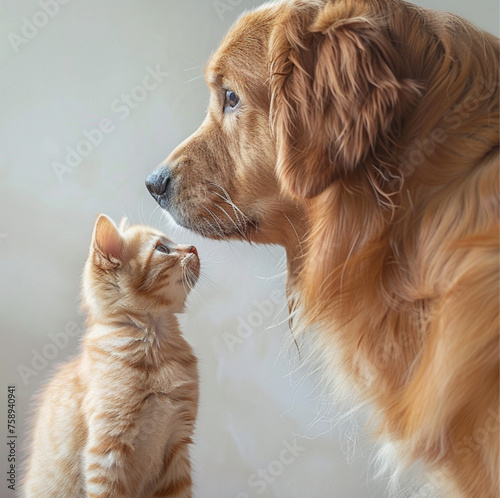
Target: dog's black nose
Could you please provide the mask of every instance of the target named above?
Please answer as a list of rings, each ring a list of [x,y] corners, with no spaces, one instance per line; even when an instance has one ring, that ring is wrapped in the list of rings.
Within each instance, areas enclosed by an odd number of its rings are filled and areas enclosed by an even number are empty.
[[[148,190],[154,198],[158,201],[160,197],[166,194],[168,188],[170,183],[170,172],[168,168],[164,167],[160,167],[148,176],[145,183]]]

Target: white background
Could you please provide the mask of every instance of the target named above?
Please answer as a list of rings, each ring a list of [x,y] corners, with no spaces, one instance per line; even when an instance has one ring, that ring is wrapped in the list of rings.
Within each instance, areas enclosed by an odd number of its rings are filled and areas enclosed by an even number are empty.
[[[201,256],[204,275],[190,299],[183,327],[199,358],[201,378],[201,402],[193,452],[197,498],[243,498],[251,496],[290,498],[385,497],[386,481],[373,479],[373,449],[359,420],[344,415],[346,410],[326,404],[314,373],[309,376],[298,357],[285,321],[283,250],[275,247],[254,247],[203,240],[186,231],[171,228],[144,187],[144,179],[177,144],[195,130],[203,118],[209,96],[202,78],[202,67],[234,20],[245,9],[259,4],[244,0],[146,0],[69,0],[40,27],[27,27],[28,22],[44,23],[40,1],[0,0],[0,331],[2,339],[0,436],[6,435],[7,385],[16,384],[18,461],[23,455],[30,399],[57,365],[78,351],[78,337],[70,339],[64,331],[75,323],[80,327],[84,320],[78,309],[81,270],[86,257],[93,223],[98,212],[160,227],[178,242],[196,244]],[[498,35],[498,2],[494,0],[469,1],[421,0],[420,5],[457,12]],[[76,148],[86,132],[98,127],[105,117],[112,129],[71,172],[56,175],[54,162],[64,163],[68,147]],[[0,497],[11,496],[5,478],[7,466],[6,445],[0,445]],[[168,76],[160,76],[156,89],[137,91],[149,69],[157,68]],[[131,92],[140,98],[131,105],[120,102]],[[268,481],[257,475],[265,470]],[[17,465],[18,482],[23,472]]]

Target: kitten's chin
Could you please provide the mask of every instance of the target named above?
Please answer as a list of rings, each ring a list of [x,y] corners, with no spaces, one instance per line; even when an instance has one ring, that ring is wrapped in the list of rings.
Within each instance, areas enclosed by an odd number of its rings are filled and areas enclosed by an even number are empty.
[[[186,273],[184,277],[184,279],[187,284],[186,289],[187,293],[186,296],[189,295],[189,294],[196,284],[199,278],[200,273],[199,266],[197,270],[190,268]]]
[[[198,281],[200,274],[201,264],[200,266],[200,261],[197,257],[196,260],[189,263],[189,267],[191,279],[191,284],[194,285]]]

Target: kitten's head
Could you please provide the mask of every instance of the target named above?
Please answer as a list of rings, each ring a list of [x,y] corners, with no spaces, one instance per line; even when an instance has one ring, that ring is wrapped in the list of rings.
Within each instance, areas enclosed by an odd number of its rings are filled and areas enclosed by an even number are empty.
[[[99,316],[126,310],[133,312],[161,313],[167,310],[176,313],[183,310],[186,297],[198,279],[200,268],[200,263],[195,246],[176,244],[159,231],[151,227],[139,225],[128,227],[124,218],[118,228],[111,219],[104,215],[100,215],[95,224],[90,249],[83,276],[83,289],[84,303],[92,314]]]

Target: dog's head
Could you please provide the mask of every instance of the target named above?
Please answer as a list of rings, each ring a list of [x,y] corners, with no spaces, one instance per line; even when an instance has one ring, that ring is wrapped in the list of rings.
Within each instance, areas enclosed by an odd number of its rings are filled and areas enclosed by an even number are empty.
[[[276,19],[277,9],[264,9],[243,17],[227,36],[209,62],[205,70],[206,81],[210,90],[210,101],[206,117],[197,131],[177,147],[147,180],[147,187],[160,206],[168,210],[177,223],[204,236],[214,238],[243,238],[247,240],[284,244],[283,236],[285,223],[291,229],[286,217],[293,223],[298,210],[294,203],[281,197],[274,169],[277,159],[275,140],[269,124],[270,94],[268,84],[268,58],[270,34]]]
[[[268,4],[242,17],[231,30],[207,65],[206,78],[210,91],[210,102],[206,118],[196,132],[176,148],[147,180],[148,189],[161,206],[169,211],[180,225],[212,238],[242,238],[258,242],[297,245],[292,225],[299,230],[304,226],[304,202],[319,194],[333,182],[354,172],[359,165],[376,156],[383,156],[391,146],[400,128],[404,102],[417,88],[400,75],[402,65],[397,53],[376,13],[363,11],[362,2],[335,2],[295,0],[290,2]]]

